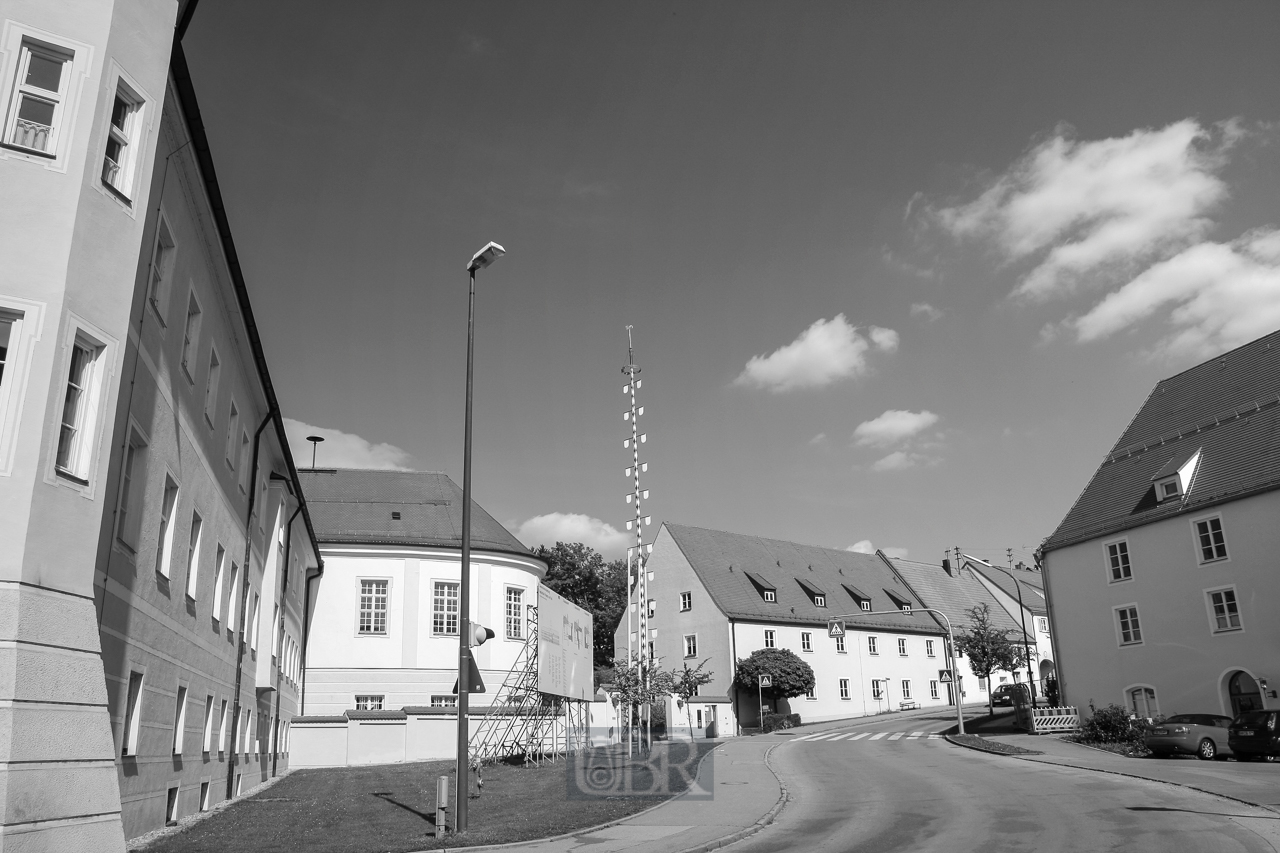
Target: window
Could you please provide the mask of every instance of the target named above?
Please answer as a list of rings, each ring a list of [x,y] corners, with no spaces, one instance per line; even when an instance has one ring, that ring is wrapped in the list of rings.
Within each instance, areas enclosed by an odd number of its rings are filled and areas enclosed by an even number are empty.
[[[1119,628],[1121,645],[1137,644],[1142,642],[1142,637],[1139,622],[1137,606],[1125,606],[1116,609]]]
[[[1177,477],[1173,477],[1162,481],[1157,484],[1158,498],[1161,501],[1167,500],[1176,497],[1180,494],[1180,485]]]
[[[209,810],[209,805],[210,781],[202,781],[200,785],[199,802],[199,810],[203,812]]]
[[[988,679],[985,677],[979,677],[978,680],[979,691],[984,692],[988,689],[987,684]]]
[[[911,684],[910,680],[903,679],[901,683],[902,689],[902,695],[904,700],[911,699]]]
[[[841,678],[839,681],[839,692],[841,700],[850,700],[849,685],[849,679],[845,678]]]
[[[683,612],[691,610],[692,602],[692,597],[691,592],[682,592],[680,595],[680,610]]]
[[[12,472],[19,416],[23,403],[23,391],[35,343],[39,335],[43,314],[43,305],[14,297],[0,296],[0,477]]]
[[[684,647],[685,657],[696,657],[697,653],[697,639],[696,635],[684,635]]]
[[[1236,593],[1234,588],[1210,591],[1208,595],[1214,626],[1214,633],[1240,630],[1242,626],[1237,603]]]
[[[233,399],[230,405],[227,438],[225,453],[225,460],[229,469],[235,471],[235,462],[236,440],[239,423],[239,415],[237,407]]]
[[[871,683],[872,691],[872,698],[876,700],[882,700],[884,697],[884,692],[883,681],[878,679],[872,679]]]
[[[430,703],[432,707],[456,707],[457,703],[457,697],[452,695],[432,695]]]
[[[187,687],[179,685],[177,692],[172,749],[173,754],[179,755],[183,752],[185,727],[185,720],[187,692]]]
[[[878,655],[877,641],[877,637],[873,636],[868,636],[867,640],[868,648],[868,653],[871,655]]]
[[[155,312],[162,329],[167,325],[166,316],[174,262],[176,255],[176,244],[165,216],[161,213],[158,224],[153,248],[148,276],[148,301]]]
[[[764,631],[764,648],[775,648],[775,643],[776,631],[768,629]]]
[[[811,700],[816,700],[816,686],[810,686],[806,691],[806,699]]]
[[[803,652],[812,652],[812,636],[810,632],[801,632],[801,648]]]
[[[506,638],[518,640],[524,637],[524,622],[523,589],[516,587],[506,587]]]
[[[238,568],[234,560],[231,564],[228,587],[227,616],[226,624],[229,631],[234,631],[236,626],[236,608]]]
[[[383,710],[384,695],[357,695],[355,698],[355,709],[363,711],[378,711]]]
[[[204,522],[200,517],[200,513],[194,511],[191,515],[191,544],[187,551],[187,597],[195,602],[196,594],[196,580],[200,572],[200,534],[204,526]]]
[[[815,606],[820,607],[825,607],[825,595],[814,595],[814,602]]]
[[[211,348],[210,353],[208,377],[205,392],[204,413],[207,424],[212,428],[214,423],[220,379],[221,363],[216,350]]]
[[[844,636],[838,636],[834,638],[837,652],[842,654],[846,652],[845,644],[845,640]]]
[[[656,613],[656,601],[650,598],[647,603],[647,618],[653,618]]]
[[[255,591],[253,599],[252,617],[247,627],[249,634],[251,649],[256,652],[258,644],[260,629],[260,595]]]
[[[1049,621],[1047,616],[1037,616],[1034,618],[1035,626],[1035,630],[1040,633],[1049,634]]]
[[[174,786],[167,788],[166,821],[166,826],[172,826],[176,825],[178,817],[178,804],[179,786]]]
[[[901,607],[902,613],[910,615],[912,612],[912,604],[902,604]]]
[[[898,638],[897,643],[899,656],[907,656],[908,653],[907,648],[907,640],[904,638]]]
[[[227,748],[227,742],[229,730],[229,717],[228,700],[224,699],[221,703],[219,716],[220,722],[218,741],[218,749],[220,753],[225,752]]]
[[[83,485],[87,485],[97,407],[97,364],[103,348],[77,333],[71,349],[55,464],[57,473]]]
[[[140,708],[142,696],[143,673],[134,671],[130,675],[125,707],[124,728],[122,733],[121,750],[121,756],[136,756],[138,751],[140,724]]]
[[[389,580],[365,580],[361,579],[358,634],[387,635],[388,588]],[[456,620],[452,633],[457,633]]]
[[[201,321],[201,309],[193,292],[189,297],[189,301],[184,331],[184,336],[181,360],[181,367],[189,382],[194,383],[194,357],[197,344]]]
[[[870,612],[872,608],[870,600],[863,600],[861,603],[861,610]]]
[[[929,657],[935,657],[935,647],[934,645],[935,641],[930,639],[926,639],[926,655]]]
[[[214,726],[214,696],[210,694],[206,698],[206,705],[204,718],[203,739],[203,753],[209,753],[212,747]]]
[[[222,610],[222,591],[221,586],[225,560],[225,549],[219,544],[216,551],[213,580],[213,601],[212,618],[220,621]]]
[[[276,603],[273,607],[272,620],[271,618],[270,627],[273,636],[272,655],[272,661],[273,665],[280,666],[282,662],[282,656],[284,637],[283,632],[275,630],[279,622],[279,617],[280,605]]]
[[[1126,539],[1106,545],[1110,570],[1110,579],[1112,583],[1131,579],[1132,575],[1128,547]]]
[[[131,428],[121,468],[121,482],[117,513],[116,539],[131,554],[136,554],[138,544],[145,465],[146,444],[140,433],[135,429]]]
[[[939,699],[939,683],[935,680],[930,680],[930,698],[935,699]]]
[[[776,602],[776,594],[774,590],[763,590],[763,597],[765,602],[772,603]]]
[[[30,38],[22,38],[16,78],[8,113],[9,117],[5,130],[4,141],[9,146],[51,157],[56,156],[58,145],[58,134],[70,85],[72,53]]]
[[[249,453],[250,449],[250,440],[247,431],[242,430],[241,435],[239,455],[237,464],[240,472],[239,485],[241,492],[246,494],[250,484],[249,480],[251,473],[248,469],[250,461]]]
[[[178,484],[166,473],[164,490],[161,503],[161,515],[157,541],[156,572],[166,578],[170,577],[171,568],[173,530],[172,522],[178,491]]]
[[[104,185],[127,200],[132,196],[135,156],[141,142],[139,134],[142,99],[122,80],[118,82],[109,124],[101,177]]]
[[[457,635],[459,628],[459,584],[450,582],[436,582],[434,586],[433,603],[433,618],[432,629],[434,634]]]
[[[1226,559],[1228,555],[1220,516],[1196,521],[1195,526],[1200,552],[1200,562],[1204,563]]]

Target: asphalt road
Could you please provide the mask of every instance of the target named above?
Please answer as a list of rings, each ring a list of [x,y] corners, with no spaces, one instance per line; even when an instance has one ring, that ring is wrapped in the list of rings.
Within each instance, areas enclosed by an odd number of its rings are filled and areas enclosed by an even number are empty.
[[[1161,783],[995,756],[959,747],[926,734],[946,727],[942,720],[904,720],[856,724],[840,730],[845,736],[811,741],[794,738],[773,752],[771,761],[791,793],[790,803],[771,827],[727,849],[733,853],[775,853],[779,851],[883,853],[906,851],[913,853],[1104,851],[1183,853],[1243,851],[1280,852],[1280,813]]]

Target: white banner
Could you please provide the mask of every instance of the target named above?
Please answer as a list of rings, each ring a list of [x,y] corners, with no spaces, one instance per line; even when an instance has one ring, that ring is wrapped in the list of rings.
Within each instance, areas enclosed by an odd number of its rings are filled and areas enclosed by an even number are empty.
[[[540,584],[538,591],[538,688],[540,692],[575,699],[590,700],[594,694],[593,675],[593,627],[591,614]]]

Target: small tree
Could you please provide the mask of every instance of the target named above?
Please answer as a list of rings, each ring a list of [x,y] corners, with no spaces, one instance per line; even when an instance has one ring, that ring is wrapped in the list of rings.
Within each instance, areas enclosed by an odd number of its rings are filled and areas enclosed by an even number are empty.
[[[992,626],[989,605],[983,603],[967,609],[970,619],[970,625],[955,636],[956,652],[967,657],[972,670],[977,677],[986,679],[990,688],[992,673],[999,671],[1012,671],[1024,662],[1023,650],[1011,636],[1015,632],[1011,629],[999,629]],[[994,714],[992,691],[988,689],[989,716]]]
[[[671,682],[671,692],[682,701],[688,718],[691,740],[694,740],[690,700],[697,695],[700,687],[710,682],[713,677],[713,672],[703,670],[709,659],[703,659],[696,668],[690,668],[687,662],[682,662],[682,669],[670,672]]]
[[[642,674],[638,657],[634,655],[630,661],[622,659],[615,660],[611,677],[614,693],[620,705],[627,707],[626,723],[628,744],[630,744],[630,728],[632,721],[633,709],[640,706],[654,704],[672,692],[672,674],[661,670],[656,659],[649,661]]]
[[[815,678],[812,668],[789,649],[767,648],[755,651],[747,658],[738,660],[734,684],[753,691],[758,688],[760,675],[771,675],[772,686],[762,691],[774,698],[791,698],[807,694],[815,687]]]

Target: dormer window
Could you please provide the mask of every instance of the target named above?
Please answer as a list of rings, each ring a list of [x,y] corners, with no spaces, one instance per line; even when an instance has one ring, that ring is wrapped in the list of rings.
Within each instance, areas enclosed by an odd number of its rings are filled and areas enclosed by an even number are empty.
[[[814,598],[814,604],[819,607],[825,607],[825,596],[821,595],[815,595]]]
[[[902,613],[910,615],[912,612],[912,608],[910,604],[903,604],[902,607]]]
[[[1163,502],[1182,498],[1190,488],[1202,452],[1198,449],[1188,456],[1175,456],[1168,461],[1152,479],[1154,486],[1157,502]]]
[[[763,590],[763,601],[770,603],[776,603],[776,595],[774,590]]]
[[[765,603],[776,603],[776,586],[762,575],[756,572],[747,571],[743,573],[756,589]]]
[[[850,584],[840,584],[846,591],[857,605],[864,611],[870,612],[872,608],[870,596]]]
[[[871,602],[868,600],[863,600],[861,603],[861,609],[864,611],[871,612]]]
[[[912,612],[912,602],[902,594],[894,590],[885,588],[885,592],[897,607],[898,606],[903,614],[910,615]]]
[[[826,607],[826,592],[811,581],[800,578],[796,578],[797,583],[803,590],[815,607]]]

